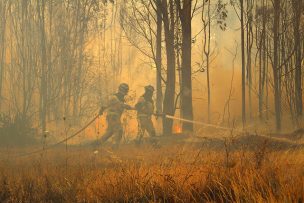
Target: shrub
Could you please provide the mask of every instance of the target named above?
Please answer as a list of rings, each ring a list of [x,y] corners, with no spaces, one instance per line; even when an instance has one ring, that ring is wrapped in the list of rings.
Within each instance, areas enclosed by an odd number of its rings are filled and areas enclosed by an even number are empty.
[[[20,115],[22,114],[17,114],[14,116],[12,116],[4,114],[0,114],[0,145],[4,146],[11,145],[15,145],[19,146],[22,145],[26,145],[35,143],[34,134],[35,136],[35,130],[36,129],[32,128],[32,123],[30,119],[26,116]]]

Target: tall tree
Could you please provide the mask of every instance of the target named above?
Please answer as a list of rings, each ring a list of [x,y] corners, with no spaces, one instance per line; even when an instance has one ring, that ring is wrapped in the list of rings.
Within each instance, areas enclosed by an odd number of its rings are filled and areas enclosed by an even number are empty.
[[[0,23],[0,109],[1,111],[2,95],[3,79],[4,77],[3,75],[4,73],[5,60],[6,56],[6,42],[7,24],[7,12],[9,4],[9,1],[5,0],[0,2],[0,11],[2,15]]]
[[[162,39],[162,15],[161,8],[162,4],[161,0],[156,0],[156,6],[157,22],[156,47],[156,108],[157,112],[161,112],[163,111],[162,106],[163,95],[162,90],[162,48]]]
[[[210,124],[211,120],[211,95],[210,76],[210,61],[211,41],[211,16],[210,12],[211,8],[210,9],[211,3],[211,1],[205,2],[204,0],[203,5],[202,12],[202,16],[204,35],[204,39],[203,43],[204,49],[203,47],[203,52],[205,56],[206,64],[207,86],[208,102],[208,121]],[[207,8],[207,15],[205,15],[205,14]],[[207,2],[207,6],[206,4]],[[205,8],[206,6],[206,10]]]
[[[174,11],[174,4],[173,0],[169,0],[169,4],[168,6],[167,0],[162,0],[162,8],[164,28],[165,38],[166,49],[167,63],[167,74],[166,87],[164,96],[163,107],[163,112],[168,115],[174,115],[174,110],[175,110],[174,106],[175,98],[175,89],[176,75],[175,66],[176,68],[175,62],[174,37],[175,24]],[[172,129],[173,123],[172,119],[164,118],[163,123],[163,130],[165,135],[171,135],[172,133]]]
[[[41,63],[40,61],[41,69],[40,90],[40,116],[42,129],[42,133],[46,131],[46,126],[47,96],[47,90],[48,92],[47,83],[47,52],[46,41],[45,18],[45,6],[46,8],[45,0],[40,0],[42,1],[37,2],[37,10],[39,22],[40,34],[40,39]]]
[[[250,120],[252,117],[252,100],[253,78],[252,61],[252,57],[253,37],[253,17],[254,1],[252,0],[248,0],[246,5],[247,5],[246,11],[247,21],[246,26],[247,40],[247,74],[248,86],[249,112]]]
[[[242,117],[243,127],[245,126],[246,122],[246,76],[245,59],[245,35],[244,18],[244,0],[240,0],[240,4],[241,26],[241,43],[242,61]]]
[[[303,10],[303,0],[292,0],[292,5],[294,17],[293,23],[294,31],[294,36],[295,64],[295,96],[296,112],[298,116],[302,116],[303,112],[302,82],[302,69],[301,65],[302,61],[302,56],[301,41],[303,38],[301,39],[301,32],[303,32],[300,27],[301,21],[301,17]]]
[[[257,23],[261,23],[257,26],[256,30],[257,34],[256,33],[257,46],[259,54],[259,71],[258,69],[259,75],[259,91],[258,95],[259,103],[259,116],[260,120],[262,120],[264,116],[264,109],[265,103],[264,99],[265,95],[265,88],[267,76],[267,52],[268,54],[267,47],[267,33],[266,27],[268,14],[267,7],[267,2],[264,0],[262,0],[260,8],[256,10],[257,14],[257,20],[256,18]]]
[[[281,0],[274,0],[273,3],[274,14],[273,23],[273,67],[273,71],[274,89],[275,93],[274,94],[274,103],[275,107],[276,123],[276,128],[279,132],[281,129],[281,96],[280,85],[279,64],[279,36],[280,16],[281,18],[280,12],[281,6],[280,8],[281,2]]]
[[[181,3],[181,0],[176,0],[176,4],[180,15],[179,15],[181,23],[182,31],[182,57],[181,76],[182,82],[181,80],[182,85],[181,90],[181,114],[184,118],[189,120],[193,120],[193,115],[192,92],[192,76],[191,57],[191,53],[192,37],[191,33],[192,29],[191,23],[192,19],[192,0],[183,0]],[[193,124],[189,122],[183,122],[183,131],[193,131]]]

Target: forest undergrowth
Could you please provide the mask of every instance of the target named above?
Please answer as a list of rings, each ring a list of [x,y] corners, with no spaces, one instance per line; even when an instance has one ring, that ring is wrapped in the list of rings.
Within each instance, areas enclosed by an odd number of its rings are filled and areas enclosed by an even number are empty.
[[[261,145],[254,150],[230,150],[227,144],[224,150],[209,150],[202,148],[195,148],[184,145],[175,145],[170,147],[154,148],[149,145],[138,147],[123,146],[119,149],[114,151],[107,147],[94,150],[87,147],[64,147],[44,152],[35,156],[15,158],[8,156],[5,151],[1,151],[0,180],[0,202],[303,202],[304,194],[304,159],[303,150],[275,151]],[[11,155],[18,152],[15,150]]]

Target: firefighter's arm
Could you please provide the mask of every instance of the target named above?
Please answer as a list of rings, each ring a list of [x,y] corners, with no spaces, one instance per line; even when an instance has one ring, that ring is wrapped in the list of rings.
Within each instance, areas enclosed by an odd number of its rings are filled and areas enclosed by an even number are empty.
[[[135,106],[136,110],[140,110],[144,105],[145,100],[144,100],[141,96]]]
[[[119,103],[119,100],[114,96],[110,96],[108,101],[106,105],[102,105],[99,112],[99,115],[102,115],[106,109],[107,109],[114,106]]]
[[[162,119],[166,118],[166,114],[157,112],[152,114],[157,118],[155,119],[162,118]]]

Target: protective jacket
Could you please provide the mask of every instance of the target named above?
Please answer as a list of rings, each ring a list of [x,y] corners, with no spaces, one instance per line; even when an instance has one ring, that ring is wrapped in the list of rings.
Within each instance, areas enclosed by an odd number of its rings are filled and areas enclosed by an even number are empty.
[[[122,114],[125,109],[129,110],[133,108],[125,103],[124,95],[120,93],[117,93],[111,96],[110,96],[108,104],[106,108],[105,107],[107,114],[106,118],[107,120],[107,129],[105,133],[102,138],[101,143],[107,142],[106,141],[115,134],[115,145],[118,146],[122,138],[123,130],[121,122],[121,118]]]
[[[138,118],[145,117],[151,117],[153,115],[154,111],[154,103],[152,99],[149,99],[144,96],[146,95],[144,95],[140,97],[136,105],[135,104],[136,111],[137,109],[137,114]]]
[[[120,118],[122,114],[125,109],[129,110],[132,109],[129,105],[125,104],[125,101],[124,96],[118,93],[114,94],[115,95],[110,96],[107,109],[107,115],[109,116],[113,116],[119,118]]]

